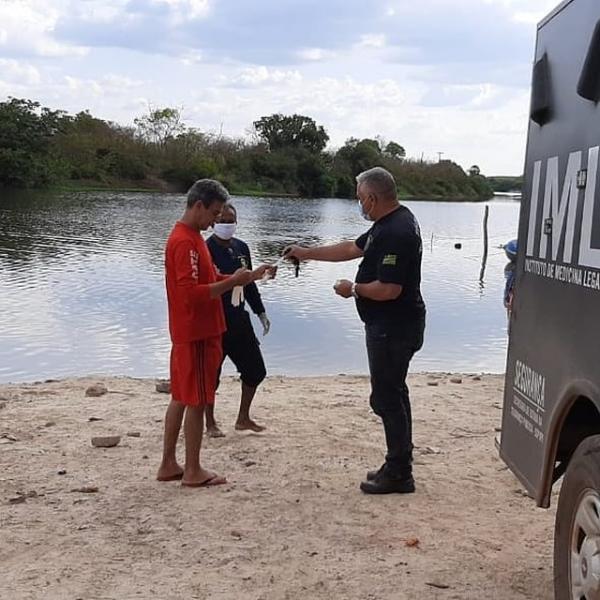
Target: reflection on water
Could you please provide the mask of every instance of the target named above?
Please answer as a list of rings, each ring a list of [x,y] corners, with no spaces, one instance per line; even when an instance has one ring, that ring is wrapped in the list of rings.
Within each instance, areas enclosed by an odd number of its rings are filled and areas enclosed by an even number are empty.
[[[51,195],[36,193],[11,195],[0,191],[0,382],[100,373],[142,376],[166,376],[169,350],[163,276],[163,247],[172,224],[182,214],[183,196],[152,194],[94,193]],[[517,235],[518,204],[511,201],[490,203],[490,254],[484,283],[479,282],[482,242],[481,228],[484,205],[427,202],[409,203],[421,223],[424,244],[423,292],[428,308],[428,322],[425,346],[413,361],[412,370],[473,371],[503,372],[506,343],[506,326],[502,299],[504,256],[498,246]],[[334,295],[332,285],[337,278],[353,278],[357,264],[306,263],[295,279],[292,266],[283,266],[276,280],[260,286],[273,328],[261,343],[270,373],[294,375],[350,373],[367,373],[362,327],[352,303]],[[370,226],[358,216],[354,200],[238,199],[239,236],[250,244],[255,262],[275,260],[284,246],[289,242],[325,243],[355,238]],[[453,248],[456,241],[463,243],[460,251]]]

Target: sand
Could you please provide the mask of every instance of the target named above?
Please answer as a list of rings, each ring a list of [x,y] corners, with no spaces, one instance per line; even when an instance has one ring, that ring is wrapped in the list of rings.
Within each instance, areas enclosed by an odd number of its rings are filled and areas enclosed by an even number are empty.
[[[498,376],[461,376],[462,383],[451,383],[452,375],[418,375],[410,376],[414,410],[416,495],[364,496],[357,488],[367,469],[379,467],[383,457],[383,435],[378,419],[369,411],[367,377],[270,378],[259,391],[254,417],[269,428],[263,435],[233,432],[239,385],[233,378],[226,379],[218,397],[217,415],[227,437],[205,442],[204,463],[228,477],[230,484],[212,489],[184,489],[177,483],[155,482],[162,441],[162,419],[168,396],[154,392],[155,381],[107,377],[0,386],[0,502],[0,599],[242,599],[246,600],[321,599],[544,599],[552,597],[552,545],[554,510],[538,510],[498,457],[493,441],[500,423],[503,379]],[[93,448],[91,437],[121,435],[120,445],[112,448]],[[84,396],[87,386],[102,382],[110,392],[94,399]]]

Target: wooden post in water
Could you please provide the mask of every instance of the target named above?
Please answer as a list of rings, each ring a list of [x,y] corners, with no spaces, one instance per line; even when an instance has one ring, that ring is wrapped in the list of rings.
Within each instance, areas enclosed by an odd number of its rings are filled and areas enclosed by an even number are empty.
[[[482,264],[480,274],[480,282],[483,283],[484,279],[487,262],[488,254],[488,227],[489,209],[489,205],[486,205],[485,207],[483,223],[483,233],[484,249],[483,253]]]

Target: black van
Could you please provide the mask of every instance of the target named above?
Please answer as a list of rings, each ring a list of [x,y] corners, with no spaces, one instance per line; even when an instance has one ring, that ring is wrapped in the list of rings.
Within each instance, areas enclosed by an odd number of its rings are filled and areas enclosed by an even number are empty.
[[[525,169],[525,184],[520,216],[515,290],[511,317],[500,454],[540,507],[549,507],[552,486],[564,475],[558,503],[555,531],[555,597],[559,600],[600,600],[600,172],[600,0],[565,0],[539,24],[532,81],[532,96]]]

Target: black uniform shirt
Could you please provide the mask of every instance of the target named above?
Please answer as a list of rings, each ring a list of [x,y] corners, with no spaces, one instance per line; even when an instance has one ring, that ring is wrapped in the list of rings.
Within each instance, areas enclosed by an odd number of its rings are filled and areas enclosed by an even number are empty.
[[[250,251],[246,243],[239,239],[231,238],[229,247],[219,244],[213,235],[207,239],[207,245],[212,256],[214,263],[222,274],[231,274],[241,267],[252,269]],[[222,297],[223,305],[228,331],[234,331],[236,326],[248,319],[244,301],[235,308],[231,302],[232,291],[228,291]],[[244,295],[246,300],[255,314],[259,315],[266,312],[257,286],[254,282],[244,287]]]
[[[419,226],[412,212],[403,205],[373,224],[372,228],[357,239],[355,243],[365,253],[356,277],[356,283],[369,283],[376,280],[383,282],[402,285],[402,292],[397,299],[386,301],[376,301],[359,297],[356,302],[358,312],[365,325],[377,325],[390,332],[403,331],[406,326],[424,318],[425,314],[425,306],[420,290],[421,274],[422,244]]]

